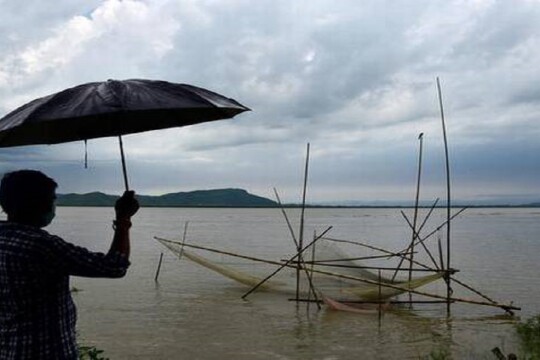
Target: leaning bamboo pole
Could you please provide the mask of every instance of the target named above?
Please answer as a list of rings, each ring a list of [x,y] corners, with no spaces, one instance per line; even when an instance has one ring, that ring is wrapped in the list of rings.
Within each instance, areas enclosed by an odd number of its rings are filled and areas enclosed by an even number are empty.
[[[185,243],[183,246],[231,256],[259,262],[283,266],[283,267],[296,268],[296,265],[284,264],[280,262],[253,257],[206,247],[198,245],[189,244]],[[500,308],[506,310],[520,310],[522,309],[511,304],[494,303],[474,300],[457,298],[451,298],[451,302],[459,302]],[[314,269],[313,272],[319,274],[356,281],[372,285],[379,286],[379,282],[339,273]],[[380,286],[391,288],[405,292],[409,291],[412,293],[436,299],[445,300],[448,298],[442,296],[428,293],[417,290],[413,290],[408,288],[397,285],[386,283],[384,283]],[[171,243],[177,245],[182,245],[181,243],[155,236],[155,239],[161,242]],[[307,249],[309,245],[303,249]]]
[[[419,227],[417,231],[418,235],[421,232],[424,227],[431,216],[438,203],[440,199],[438,198],[436,198],[436,199],[430,208],[430,209],[427,214],[424,218],[421,225]]]
[[[456,283],[462,286],[472,292],[480,296],[490,302],[495,304],[497,302],[488,296],[479,291],[471,286],[459,280],[454,277],[451,277],[451,280]],[[514,312],[509,309],[505,309],[506,312],[511,315],[514,315]]]
[[[299,243],[296,238],[295,234],[286,212],[281,201],[281,199],[275,187],[274,192],[282,213],[285,219],[292,239],[294,243],[296,248],[298,249]],[[310,289],[315,299],[318,300],[318,297],[313,282],[311,274],[305,268],[305,266],[301,266],[304,270],[309,283]],[[306,263],[305,262],[302,255],[300,254],[299,259],[302,264]],[[320,309],[319,303],[317,303],[318,308]],[[299,291],[299,288],[296,289]]]
[[[424,237],[418,239],[418,242],[424,242],[444,227],[448,222],[448,220],[446,220],[439,226],[431,232]],[[449,218],[452,220],[466,210],[469,207],[463,207]],[[404,249],[396,253],[403,253],[408,251],[408,248]]]
[[[162,263],[164,253],[162,251],[159,258],[159,260],[157,268],[154,279],[155,282],[158,282],[158,278],[159,276]]]
[[[333,226],[330,226],[319,236],[316,238],[305,247],[303,248],[286,262],[282,264],[273,272],[248,291],[241,297],[244,299],[250,294],[260,287],[264,283],[275,275],[285,267],[291,264],[297,257],[301,256],[303,252],[314,244],[324,236]],[[295,266],[291,266],[299,272],[301,265]],[[299,296],[296,297],[299,298]]]
[[[423,133],[420,133],[418,138],[419,142],[419,152],[418,167],[417,180],[415,201],[412,231],[412,236],[410,249],[411,251],[409,262],[409,267],[408,280],[411,281],[412,279],[412,274],[414,254],[414,245],[415,241],[418,236],[417,229],[418,211],[419,203],[420,189],[422,169],[422,163],[423,141]]]
[[[444,144],[445,154],[446,175],[447,199],[447,245],[447,256],[446,263],[447,269],[451,269],[451,220],[450,214],[451,210],[451,194],[450,173],[449,156],[447,135],[443,104],[441,87],[439,78],[437,76],[436,80],[442,126]],[[446,278],[447,286],[447,298],[450,299],[452,290],[451,287],[450,277]],[[448,301],[447,308],[447,312],[450,313],[450,301]]]
[[[413,226],[402,210],[401,214],[405,219],[411,229],[413,229],[414,236],[413,240],[406,249],[405,251],[409,252],[414,247],[416,239],[421,239],[419,234],[427,222],[427,221],[433,212],[434,209],[439,200],[438,197],[431,207],[428,213],[424,219],[418,230],[415,230]],[[417,243],[422,245],[426,252],[434,263],[436,269],[439,269],[431,254],[429,250],[422,240]],[[400,268],[405,260],[406,259],[402,257],[397,267]],[[394,272],[393,278],[394,280],[398,272]]]
[[[402,258],[408,259],[407,255],[408,251],[406,250],[399,252],[392,252],[382,248],[356,241],[347,240],[325,237],[324,236],[324,240],[341,243],[347,243],[367,248],[381,252],[389,255],[389,257],[396,256]],[[436,269],[430,267],[416,260],[412,261],[417,265],[422,267],[426,269],[434,270],[435,271]]]
[[[438,247],[439,257],[440,265],[440,269],[444,270],[445,269],[444,264],[444,260],[443,256],[442,245],[440,237],[438,239]]]
[[[439,269],[439,267],[431,252],[430,251],[424,243],[425,242],[419,242],[422,246],[429,257],[430,259],[433,263],[436,269]],[[420,230],[419,228],[417,232],[414,229],[414,225],[412,224],[406,215],[402,210],[401,212],[400,212],[402,216],[406,221],[410,228],[413,229],[416,235],[415,234],[416,239],[420,238],[419,232]],[[415,243],[413,241],[411,244]]]
[[[433,294],[396,285],[387,283],[380,283],[376,281],[356,277],[327,271],[318,270],[315,272],[322,274],[336,277],[346,279],[353,280],[373,285],[386,287],[402,291],[437,299],[440,299],[453,302],[459,302],[471,304],[487,306],[500,308],[504,310],[521,310],[521,308],[517,307],[512,304],[505,304],[488,302],[468,299],[456,298],[448,298],[444,296]]]

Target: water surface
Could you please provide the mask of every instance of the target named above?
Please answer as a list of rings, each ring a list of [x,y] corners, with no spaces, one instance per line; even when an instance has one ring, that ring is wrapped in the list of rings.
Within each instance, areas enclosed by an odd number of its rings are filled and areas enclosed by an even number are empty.
[[[450,319],[446,315],[446,306],[441,304],[421,305],[383,314],[381,320],[377,313],[362,315],[322,310],[293,303],[284,294],[256,293],[243,302],[240,298],[247,288],[184,259],[180,261],[154,240],[153,235],[180,240],[185,220],[189,221],[188,242],[266,258],[281,259],[293,253],[292,241],[281,213],[275,209],[178,209],[143,208],[136,216],[132,233],[132,265],[126,278],[113,280],[73,278],[72,285],[81,290],[73,295],[79,310],[78,326],[81,338],[85,343],[105,350],[105,354],[112,359],[172,359],[183,358],[206,359],[357,359],[420,358],[436,348],[447,348],[457,358],[489,357],[489,350],[498,345],[508,351],[517,351],[517,343],[513,329],[515,321],[498,309],[468,305],[453,305]],[[540,283],[537,258],[540,248],[540,209],[469,209],[452,223],[451,266],[461,271],[456,276],[500,301],[513,301],[523,309],[519,315],[524,318],[540,312]],[[410,241],[411,233],[398,209],[307,209],[306,239],[330,226],[332,237],[360,241],[398,251]],[[96,250],[107,251],[112,235],[111,222],[114,210],[105,208],[59,208],[56,220],[47,230],[75,243]],[[424,234],[445,220],[442,210],[435,213],[425,228]],[[154,283],[154,274],[161,251],[165,253],[159,283]],[[372,254],[352,245],[342,249],[352,256]],[[447,290],[441,281],[424,289],[442,294]],[[437,237],[445,238],[442,234],[435,234],[429,246],[438,260]],[[295,229],[298,223],[298,210],[289,210]],[[471,297],[468,293],[454,285],[455,296]],[[430,260],[419,252],[417,258],[427,264]],[[213,256],[215,261],[230,262],[228,258]],[[412,210],[405,210],[412,219]]]

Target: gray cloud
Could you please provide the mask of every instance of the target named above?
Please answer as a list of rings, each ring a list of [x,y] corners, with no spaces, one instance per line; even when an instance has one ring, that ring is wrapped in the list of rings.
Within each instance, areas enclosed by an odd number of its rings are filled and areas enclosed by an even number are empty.
[[[23,7],[13,2],[0,3],[0,29],[4,35],[0,43],[0,115],[31,99],[83,82],[116,78],[156,78],[199,85],[235,98],[255,110],[232,120],[126,137],[125,141],[134,183],[142,193],[231,186],[264,192],[275,185],[294,195],[300,185],[305,142],[312,142],[312,199],[408,199],[414,184],[418,132],[426,133],[425,196],[437,197],[444,185],[444,167],[435,78],[441,76],[451,145],[456,194],[465,197],[499,194],[540,194],[539,163],[531,154],[538,153],[540,74],[540,3],[532,1],[505,2],[501,1],[339,1],[210,1],[165,0],[161,1],[111,0],[80,3],[61,1],[53,7],[39,1]],[[75,144],[0,150],[0,170],[23,166],[38,167],[63,179],[62,186],[68,191],[118,190],[117,144],[111,139],[89,142],[92,169],[81,171],[82,144]]]

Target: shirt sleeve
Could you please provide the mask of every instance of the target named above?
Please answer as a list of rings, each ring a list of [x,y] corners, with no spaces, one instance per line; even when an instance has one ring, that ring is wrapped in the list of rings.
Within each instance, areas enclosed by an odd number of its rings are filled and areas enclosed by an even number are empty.
[[[125,256],[117,252],[106,254],[98,252],[92,252],[87,249],[67,242],[57,236],[51,235],[47,237],[46,256],[46,264],[48,270],[65,275],[70,275],[86,277],[120,278],[125,275],[130,263]]]

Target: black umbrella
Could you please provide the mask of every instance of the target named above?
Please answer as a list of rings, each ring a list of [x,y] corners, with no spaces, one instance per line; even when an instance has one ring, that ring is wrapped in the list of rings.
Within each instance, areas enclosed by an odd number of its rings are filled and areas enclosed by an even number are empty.
[[[120,147],[125,186],[129,190],[121,135],[174,127],[178,127],[211,121],[230,118],[249,109],[234,100],[202,88],[184,84],[177,84],[163,81],[132,79],[123,81],[111,80],[84,84],[47,96],[32,101],[18,108],[0,119],[0,147],[7,147],[37,144],[53,144],[111,136],[118,136]]]

